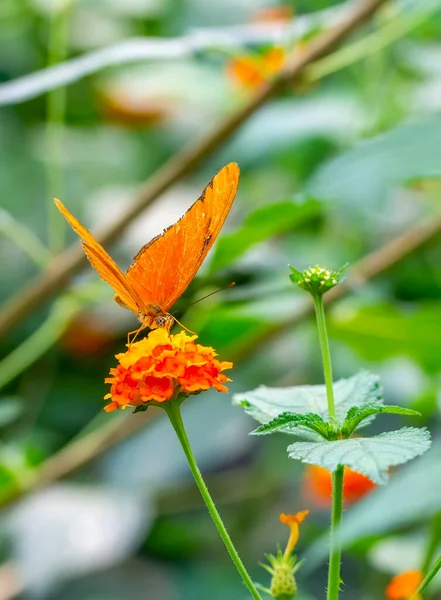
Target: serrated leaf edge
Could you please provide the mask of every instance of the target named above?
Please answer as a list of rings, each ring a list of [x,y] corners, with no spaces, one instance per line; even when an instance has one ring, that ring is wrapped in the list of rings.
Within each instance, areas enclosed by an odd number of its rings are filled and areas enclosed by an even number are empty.
[[[429,430],[425,427],[420,428],[410,427],[403,427],[401,429],[389,432],[384,432],[376,436],[359,438],[361,440],[376,439],[406,431],[411,431],[425,433],[426,435],[424,440],[420,440],[430,443],[425,447],[421,446],[414,456],[404,461],[399,461],[390,462],[387,468],[376,468],[379,475],[378,479],[374,478],[364,469],[355,468],[351,465],[346,465],[343,461],[343,466],[349,466],[351,469],[364,475],[379,485],[383,485],[387,483],[389,478],[388,469],[393,466],[403,464],[421,455],[428,450],[431,444],[431,436]],[[345,442],[358,440],[355,438],[348,438],[340,440],[319,442],[295,442],[287,447],[288,455],[295,460],[300,460],[305,463],[310,464],[318,464],[318,466],[324,466],[320,464],[299,456],[290,456],[290,449],[301,444],[308,444],[308,445],[320,443],[327,444],[344,444]]]

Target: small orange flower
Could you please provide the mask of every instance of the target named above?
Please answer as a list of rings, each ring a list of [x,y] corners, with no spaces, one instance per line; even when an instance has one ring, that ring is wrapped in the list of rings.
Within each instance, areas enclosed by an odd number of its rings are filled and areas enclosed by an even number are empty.
[[[293,8],[289,5],[280,5],[278,6],[274,6],[262,8],[256,10],[252,13],[250,17],[250,21],[256,23],[289,23],[293,19],[294,15]]]
[[[152,96],[150,90],[141,90],[128,89],[123,83],[111,81],[105,84],[99,92],[98,99],[101,111],[106,119],[130,127],[147,127],[161,124],[167,121],[174,112],[176,107],[173,99],[166,96]]]
[[[145,406],[150,402],[162,403],[181,395],[186,395],[213,388],[219,391],[227,392],[228,390],[224,383],[232,380],[221,372],[232,367],[232,363],[219,361],[213,348],[195,344],[196,335],[190,336],[183,331],[172,336],[165,328],[154,329],[146,338],[128,346],[128,350],[116,356],[120,364],[110,370],[110,376],[104,381],[111,384],[111,391],[104,398],[113,400],[104,408],[108,412],[120,408]]]
[[[326,469],[316,465],[308,465],[305,470],[304,487],[308,500],[312,500],[319,507],[325,508],[331,505],[332,491],[332,474]],[[377,485],[364,475],[345,467],[344,472],[344,497],[346,504],[352,504],[359,500],[374,489]]]
[[[423,573],[417,570],[409,570],[393,577],[386,589],[386,598],[389,600],[421,600],[420,596],[415,594],[424,577]]]
[[[280,514],[280,521],[284,524],[288,525],[291,529],[291,533],[284,553],[285,558],[289,557],[292,553],[298,541],[299,537],[299,524],[301,524],[309,513],[309,510],[305,510],[297,513],[293,515]]]
[[[264,54],[258,55],[249,55],[239,56],[231,60],[227,65],[227,73],[232,80],[248,88],[252,88],[257,87],[267,81],[276,73],[281,69],[285,61],[286,53],[283,48],[273,47]]]

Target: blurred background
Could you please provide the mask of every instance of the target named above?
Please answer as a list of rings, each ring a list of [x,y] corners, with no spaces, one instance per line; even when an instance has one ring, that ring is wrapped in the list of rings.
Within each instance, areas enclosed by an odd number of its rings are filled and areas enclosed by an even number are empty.
[[[177,306],[182,322],[234,366],[230,394],[206,393],[193,398],[184,405],[184,422],[209,488],[253,579],[267,586],[269,577],[257,563],[286,542],[288,532],[278,514],[312,510],[302,527],[298,553],[307,560],[298,577],[301,600],[323,599],[326,580],[326,558],[310,550],[322,546],[329,519],[329,487],[325,476],[287,458],[288,436],[248,437],[256,423],[231,404],[231,395],[260,385],[281,386],[322,382],[321,359],[307,295],[288,281],[288,263],[300,269],[316,264],[336,269],[348,261],[355,270],[363,258],[380,249],[372,259],[375,274],[353,279],[352,290],[328,311],[335,379],[347,377],[364,368],[380,373],[386,402],[420,410],[422,420],[383,416],[370,427],[371,433],[405,424],[430,427],[434,446],[423,458],[392,472],[390,485],[379,490],[358,481],[345,513],[344,597],[350,600],[378,600],[393,573],[425,567],[435,556],[441,533],[441,444],[439,437],[441,338],[441,262],[439,202],[441,195],[441,3],[437,0],[392,1],[348,38],[341,50],[324,59],[245,122],[219,151],[208,153],[202,164],[153,202],[109,248],[113,257],[125,269],[139,248],[185,212],[219,168],[233,160],[242,168],[239,191],[231,213],[211,254]],[[55,195],[93,232],[117,221],[138,194],[139,186],[170,158],[245,105],[291,56],[301,54],[320,32],[346,16],[353,3],[297,0],[280,4],[266,0],[178,0],[0,0],[0,297],[13,303],[32,279],[44,272],[52,256],[78,240],[51,203]],[[199,600],[242,600],[247,596],[194,485],[169,423],[152,409],[141,415],[103,413],[104,380],[137,320],[113,302],[113,291],[87,267],[46,302],[31,308],[0,338],[0,505],[0,600],[19,597],[52,600]],[[29,80],[23,77],[65,60],[69,80],[57,69]],[[185,311],[185,305],[233,281],[237,284]],[[384,250],[397,237],[393,258],[383,266]]]

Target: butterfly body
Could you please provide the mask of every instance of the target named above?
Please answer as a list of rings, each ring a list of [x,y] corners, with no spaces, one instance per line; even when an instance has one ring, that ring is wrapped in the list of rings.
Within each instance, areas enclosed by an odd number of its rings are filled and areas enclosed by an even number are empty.
[[[137,316],[142,325],[142,329],[146,327],[153,329],[164,327],[169,330],[175,321],[174,317],[169,313],[165,311],[158,305],[148,305],[146,308],[146,312],[138,312]],[[131,308],[125,304],[121,298],[116,293],[114,296],[114,300],[122,307],[130,310]]]
[[[239,168],[236,163],[230,163],[220,170],[205,189],[200,197],[188,210],[179,221],[165,230],[141,248],[128,270],[124,274],[110,256],[85,227],[56,198],[55,203],[75,231],[82,239],[83,248],[93,267],[104,280],[111,285],[115,292],[114,300],[121,306],[133,311],[141,322],[141,329],[148,327],[152,329],[162,327],[170,329],[175,320],[168,311],[185,290],[195,275],[213,244],[228,214],[236,194],[239,178]]]

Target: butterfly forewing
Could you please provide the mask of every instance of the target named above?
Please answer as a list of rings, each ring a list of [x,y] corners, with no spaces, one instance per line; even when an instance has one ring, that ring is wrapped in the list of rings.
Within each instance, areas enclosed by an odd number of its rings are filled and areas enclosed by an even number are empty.
[[[239,166],[235,163],[230,163],[219,172],[205,189],[201,196],[191,207],[180,220],[143,247],[135,258],[134,262],[129,268],[125,276],[127,282],[145,302],[156,304],[167,311],[183,293],[195,275],[213,244],[228,214],[236,194],[239,178]]]

